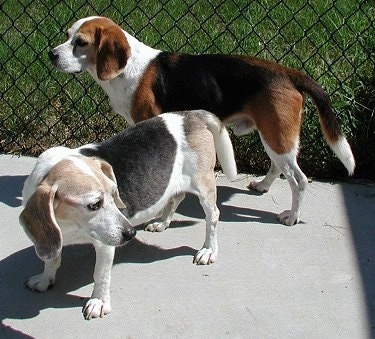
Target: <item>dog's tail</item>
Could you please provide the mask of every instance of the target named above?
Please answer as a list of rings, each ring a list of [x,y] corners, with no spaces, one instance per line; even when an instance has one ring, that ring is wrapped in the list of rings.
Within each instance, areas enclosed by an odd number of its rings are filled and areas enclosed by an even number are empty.
[[[350,146],[341,130],[337,119],[333,111],[331,103],[328,95],[318,83],[310,77],[298,72],[298,76],[292,76],[297,89],[301,92],[307,93],[314,101],[318,109],[319,119],[321,126],[323,132],[330,147],[346,168],[349,174],[352,175],[355,167],[355,160]]]
[[[213,136],[218,160],[222,168],[223,172],[230,180],[234,180],[237,175],[237,169],[234,154],[232,143],[229,135],[227,130],[220,120],[214,115],[206,111],[197,111],[197,113],[206,125],[208,130],[212,133]]]

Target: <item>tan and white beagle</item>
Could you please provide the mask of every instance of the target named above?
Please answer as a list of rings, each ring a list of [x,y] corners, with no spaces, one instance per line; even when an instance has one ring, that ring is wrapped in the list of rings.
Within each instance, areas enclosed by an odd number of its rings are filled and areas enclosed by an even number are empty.
[[[354,172],[355,162],[351,149],[339,126],[327,94],[312,78],[299,71],[265,60],[249,56],[209,55],[193,55],[161,51],[147,46],[123,30],[110,19],[102,17],[88,17],[76,21],[68,31],[68,40],[50,51],[49,56],[51,61],[59,70],[70,73],[79,73],[87,70],[109,96],[114,111],[123,116],[131,124],[150,118],[164,112],[197,109],[204,109],[215,114],[238,135],[244,135],[257,128],[266,151],[271,159],[271,166],[264,180],[251,182],[248,188],[261,192],[267,192],[274,181],[281,173],[287,178],[292,191],[292,207],[277,217],[283,224],[292,225],[299,221],[301,201],[308,180],[297,164],[297,160],[304,93],[312,97],[317,107],[322,130],[331,148],[348,170],[349,176]]]
[[[214,169],[216,162],[215,151],[225,174],[231,179],[235,178],[237,173],[232,146],[228,133],[218,118],[205,111],[166,113],[128,128],[121,133],[101,143],[86,145],[76,149],[61,147],[51,148],[40,155],[32,172],[26,180],[23,189],[23,203],[25,207],[20,216],[20,223],[34,244],[37,255],[45,262],[44,272],[29,279],[25,284],[29,289],[43,292],[54,284],[56,272],[60,265],[62,246],[80,243],[92,243],[96,251],[96,261],[94,273],[94,291],[83,309],[84,318],[89,319],[105,315],[111,311],[109,290],[111,269],[116,246],[121,246],[134,237],[136,233],[132,226],[147,223],[146,231],[161,231],[168,227],[175,211],[187,192],[197,195],[206,216],[206,234],[204,244],[194,257],[194,263],[203,265],[215,262],[218,254],[217,235],[217,223],[219,219],[219,211],[216,204],[216,185]]]

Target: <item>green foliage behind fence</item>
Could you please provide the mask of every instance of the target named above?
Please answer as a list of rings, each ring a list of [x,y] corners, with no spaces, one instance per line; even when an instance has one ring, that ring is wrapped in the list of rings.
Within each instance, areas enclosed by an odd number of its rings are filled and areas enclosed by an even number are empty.
[[[337,115],[353,148],[357,162],[356,177],[375,179],[375,23],[375,13],[374,2],[351,0],[342,1],[300,0],[267,1],[231,0],[185,0],[108,1],[100,0],[93,1],[69,0],[62,1],[44,0],[30,1],[4,0],[0,6],[0,56],[1,70],[0,93],[0,152],[35,155],[49,147],[62,144],[73,147],[86,143],[101,140],[126,127],[124,120],[113,113],[105,95],[87,74],[78,76],[59,73],[49,62],[47,53],[50,48],[64,41],[66,29],[77,19],[90,15],[103,15],[111,18],[132,34],[144,42],[160,49],[193,53],[227,53],[257,55],[305,71],[318,81],[329,93]],[[322,136],[315,108],[308,99],[304,115],[299,162],[305,173],[312,176],[331,178],[345,177],[345,170],[329,149]],[[252,173],[264,173],[270,165],[258,137],[254,135],[233,139],[239,170]]]

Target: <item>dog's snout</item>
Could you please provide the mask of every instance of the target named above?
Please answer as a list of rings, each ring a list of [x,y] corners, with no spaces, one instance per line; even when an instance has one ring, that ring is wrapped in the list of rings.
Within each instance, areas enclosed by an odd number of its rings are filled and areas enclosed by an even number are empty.
[[[50,50],[48,53],[49,59],[52,61],[56,61],[59,57],[58,52],[57,54],[54,50]]]
[[[127,228],[122,231],[123,236],[125,241],[129,241],[135,237],[137,232],[135,231],[137,230],[132,227],[128,228]]]

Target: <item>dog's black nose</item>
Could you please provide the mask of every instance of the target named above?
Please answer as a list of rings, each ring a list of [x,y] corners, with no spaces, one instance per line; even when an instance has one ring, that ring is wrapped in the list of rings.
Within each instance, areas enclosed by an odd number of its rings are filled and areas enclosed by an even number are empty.
[[[48,53],[49,59],[52,61],[56,61],[59,57],[58,53],[56,53],[52,50],[51,49]]]
[[[126,229],[122,231],[123,236],[125,241],[129,241],[135,237],[137,232],[135,231],[137,230],[131,227],[130,228],[126,228]]]

